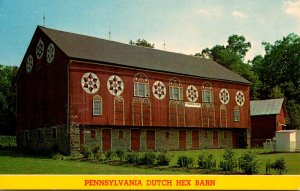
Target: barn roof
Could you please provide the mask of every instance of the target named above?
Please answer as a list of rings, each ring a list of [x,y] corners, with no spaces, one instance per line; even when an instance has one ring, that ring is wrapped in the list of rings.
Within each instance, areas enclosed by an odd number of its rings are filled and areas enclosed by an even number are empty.
[[[281,109],[283,105],[284,98],[280,98],[278,99],[260,100],[258,100],[250,101],[250,114],[251,116],[268,115],[274,115],[279,114]]]
[[[192,56],[143,47],[140,47],[102,39],[83,35],[60,31],[38,26],[69,58],[109,63],[109,64],[114,65],[138,68],[186,75],[210,79],[215,79],[225,81],[235,82],[245,84],[251,84],[251,83],[237,74],[210,59],[200,58]]]

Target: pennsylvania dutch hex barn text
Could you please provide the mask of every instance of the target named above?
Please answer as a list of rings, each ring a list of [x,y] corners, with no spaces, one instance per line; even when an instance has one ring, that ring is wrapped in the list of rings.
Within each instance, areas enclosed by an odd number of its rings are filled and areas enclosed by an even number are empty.
[[[42,27],[37,27],[21,65],[17,78],[17,116],[18,120],[17,139],[19,147],[37,149],[56,147],[63,153],[74,154],[79,152],[82,145],[99,146],[103,151],[120,149],[137,151],[154,150],[178,150],[206,148],[235,147],[245,146],[250,126],[250,113],[249,88],[250,82],[222,66],[211,60],[202,58],[147,48],[134,46],[87,36],[50,29]]]

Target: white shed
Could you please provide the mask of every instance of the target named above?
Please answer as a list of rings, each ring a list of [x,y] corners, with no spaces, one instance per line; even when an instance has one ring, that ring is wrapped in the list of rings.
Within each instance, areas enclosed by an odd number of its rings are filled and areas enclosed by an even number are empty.
[[[298,130],[283,130],[281,131],[277,131],[276,134],[276,151],[283,152],[291,152],[300,151],[300,131]]]

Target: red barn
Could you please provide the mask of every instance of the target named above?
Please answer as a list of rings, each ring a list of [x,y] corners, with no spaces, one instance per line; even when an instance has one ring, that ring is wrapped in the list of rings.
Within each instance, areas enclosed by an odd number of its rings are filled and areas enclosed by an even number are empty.
[[[283,130],[286,125],[285,123],[286,123],[285,119],[287,115],[286,109],[285,108],[283,104],[284,100],[284,98],[279,98],[281,99],[258,100],[252,101],[250,103],[251,127],[251,145],[254,147],[262,147],[264,142],[268,139],[272,139],[275,135],[276,131],[280,131]]]
[[[120,149],[137,151],[152,150],[180,150],[206,148],[237,147],[245,146],[248,130],[250,126],[250,113],[249,88],[250,82],[222,66],[211,60],[148,48],[134,46],[87,36],[50,29],[43,27],[37,27],[21,65],[17,78],[17,139],[19,147],[38,149],[57,147],[61,152],[73,154],[79,152],[83,144],[92,147],[99,146],[103,151]]]

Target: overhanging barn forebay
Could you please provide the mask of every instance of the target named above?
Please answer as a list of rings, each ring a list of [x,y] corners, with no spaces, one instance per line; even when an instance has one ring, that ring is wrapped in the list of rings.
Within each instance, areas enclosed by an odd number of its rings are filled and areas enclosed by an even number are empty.
[[[87,36],[55,30],[38,26],[35,32],[24,57],[17,78],[17,138],[18,146],[22,148],[40,149],[55,148],[64,153],[77,154],[84,144],[93,147],[99,146],[102,151],[123,149],[136,151],[155,150],[184,150],[205,148],[238,147],[246,146],[247,138],[247,133],[250,126],[249,103],[249,88],[250,82],[231,71],[211,60],[207,59],[148,48],[134,46]]]

